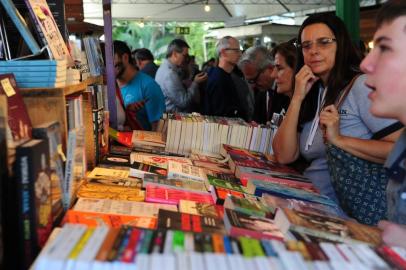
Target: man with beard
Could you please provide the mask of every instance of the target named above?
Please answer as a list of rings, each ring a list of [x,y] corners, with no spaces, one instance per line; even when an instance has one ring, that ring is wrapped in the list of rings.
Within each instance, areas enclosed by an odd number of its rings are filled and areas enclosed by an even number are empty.
[[[190,112],[192,107],[193,102],[198,100],[199,94],[198,90],[200,84],[207,80],[207,75],[204,73],[200,73],[195,76],[191,85],[187,88],[182,84],[181,73],[181,67],[188,59],[189,46],[183,39],[175,39],[168,45],[166,59],[163,61],[158,70],[155,78],[157,82],[161,87],[165,97],[166,108],[168,112]]]
[[[129,47],[123,41],[114,41],[114,62],[116,79],[119,87],[122,101],[126,114],[126,121],[131,129],[150,130],[156,130],[157,124],[162,115],[165,110],[165,100],[161,89],[154,79],[147,75],[138,71],[134,64]]]

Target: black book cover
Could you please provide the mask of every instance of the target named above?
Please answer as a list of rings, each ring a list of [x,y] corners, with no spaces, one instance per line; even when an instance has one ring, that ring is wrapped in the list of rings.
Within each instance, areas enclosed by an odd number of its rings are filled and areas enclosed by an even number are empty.
[[[223,220],[221,219],[205,216],[192,215],[185,213],[176,212],[160,209],[158,216],[158,228],[162,229],[177,230],[189,232],[202,233],[218,233],[223,234],[225,233],[224,224]]]
[[[20,235],[18,244],[21,257],[14,259],[22,262],[23,268],[27,269],[32,263],[42,247],[45,243],[52,229],[51,183],[49,169],[49,149],[47,140],[31,140],[26,143],[17,147],[16,152],[16,159],[14,165],[14,172],[17,189],[18,221],[18,231]]]

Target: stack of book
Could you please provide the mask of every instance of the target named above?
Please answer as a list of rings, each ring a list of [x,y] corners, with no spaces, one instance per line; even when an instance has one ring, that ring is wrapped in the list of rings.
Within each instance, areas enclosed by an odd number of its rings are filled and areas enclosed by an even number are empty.
[[[272,130],[270,127],[247,123],[241,119],[237,118],[233,118],[206,116],[194,113],[190,114],[177,113],[168,115],[167,119],[163,120],[165,122],[162,126],[167,127],[167,132],[166,151],[186,155],[190,154],[194,150],[210,153],[219,153],[223,144],[227,144],[247,149],[264,153],[271,153],[272,135]]]
[[[398,267],[403,267],[405,262],[404,255],[406,250],[384,246],[379,250],[392,254],[384,260],[374,248],[364,244],[325,243],[314,243],[294,240],[284,243],[276,240],[264,239],[260,240],[246,237],[230,237],[222,234],[206,232],[202,233],[188,232],[177,230],[160,230],[152,231],[131,227],[111,228],[105,227],[89,228],[83,225],[67,224],[58,232],[53,241],[44,249],[33,267],[34,270],[49,269],[50,265],[55,269],[162,269],[163,264],[166,269],[219,269],[223,270],[248,269],[369,269],[391,269],[390,263],[393,258],[398,258]]]
[[[318,192],[307,179],[291,168],[275,164],[262,153],[223,144],[220,152],[229,158],[216,155],[207,156],[200,152],[193,152],[188,158],[130,151],[126,148],[111,147],[111,153],[83,181],[72,199],[72,208],[68,210],[63,220],[64,226],[58,236],[45,247],[34,265],[34,269],[44,269],[51,265],[60,269],[81,269],[98,268],[109,269],[124,268],[157,269],[164,265],[169,269],[303,269],[311,268],[320,269],[389,269],[393,264],[400,265],[404,257],[403,250],[381,246],[379,229],[354,222],[345,217],[338,205]],[[395,259],[386,259],[389,252]]]
[[[61,87],[65,86],[67,73],[66,70],[66,60],[20,60],[18,61],[0,61],[0,74],[13,73],[16,79],[17,83],[20,88],[52,88]]]

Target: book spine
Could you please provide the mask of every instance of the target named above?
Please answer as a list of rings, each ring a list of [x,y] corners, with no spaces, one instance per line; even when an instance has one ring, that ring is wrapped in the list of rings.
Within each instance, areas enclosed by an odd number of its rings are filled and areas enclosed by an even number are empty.
[[[38,36],[41,41],[43,46],[46,46],[48,43],[44,34],[42,30],[38,20],[36,19],[37,15],[36,15],[34,10],[30,2],[30,0],[24,0],[25,3],[29,12],[36,29],[36,32]]]

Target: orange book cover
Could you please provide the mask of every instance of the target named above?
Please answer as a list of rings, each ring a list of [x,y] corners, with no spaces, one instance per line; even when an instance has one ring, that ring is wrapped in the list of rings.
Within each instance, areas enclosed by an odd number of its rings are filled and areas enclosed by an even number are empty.
[[[132,201],[137,201],[142,202],[145,198],[145,191],[131,187],[116,186],[101,184],[92,183],[86,182],[80,186],[77,195],[78,198],[82,198],[105,199],[119,200]]]
[[[64,218],[63,223],[84,224],[90,227],[105,226],[115,228],[119,228],[124,225],[129,226],[140,228],[149,229],[155,229],[157,225],[157,219],[152,217],[143,217],[133,216],[119,215],[98,213],[84,212],[72,210],[68,210]]]

